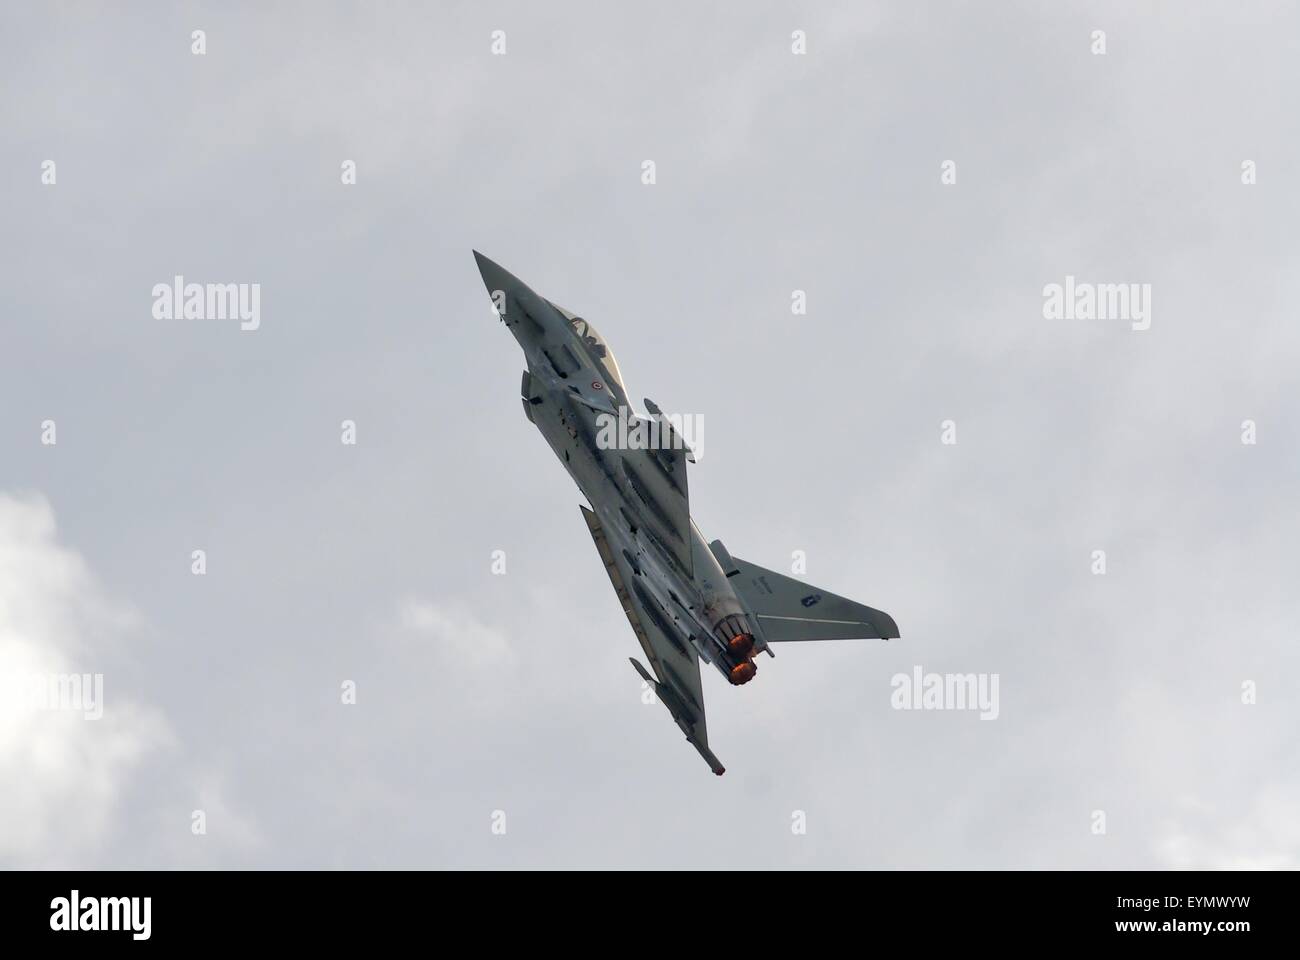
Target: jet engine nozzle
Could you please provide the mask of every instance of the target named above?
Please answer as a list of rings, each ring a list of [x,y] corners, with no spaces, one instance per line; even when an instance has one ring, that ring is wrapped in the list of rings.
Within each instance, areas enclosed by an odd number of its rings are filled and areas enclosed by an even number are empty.
[[[751,634],[745,633],[741,633],[731,638],[728,642],[728,648],[731,653],[742,660],[747,659],[751,656],[754,646],[754,638]]]
[[[728,677],[730,682],[734,685],[742,685],[750,681],[755,675],[757,671],[757,666],[753,661],[747,659],[733,666],[729,672]]]

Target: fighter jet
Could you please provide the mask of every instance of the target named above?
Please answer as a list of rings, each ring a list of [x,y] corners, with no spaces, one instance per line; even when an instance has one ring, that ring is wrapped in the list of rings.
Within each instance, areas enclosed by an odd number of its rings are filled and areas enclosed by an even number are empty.
[[[649,418],[634,412],[611,347],[591,323],[543,297],[493,261],[473,251],[497,315],[523,348],[526,364],[520,388],[524,415],[535,425],[586,498],[580,510],[613,588],[651,669],[630,657],[633,666],[716,775],[726,770],[709,747],[699,661],[712,665],[734,686],[746,685],[756,676],[758,654],[773,656],[772,643],[899,636],[898,627],[888,614],[731,555],[719,539],[707,543],[690,515],[687,463],[696,461],[680,433],[652,400],[643,400]],[[653,444],[621,442],[613,438],[656,438]],[[612,429],[620,417],[638,429]]]

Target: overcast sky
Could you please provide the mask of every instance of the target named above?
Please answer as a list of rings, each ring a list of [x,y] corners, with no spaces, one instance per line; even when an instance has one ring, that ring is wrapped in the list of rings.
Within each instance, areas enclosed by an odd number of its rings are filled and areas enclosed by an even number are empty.
[[[1300,17],[1293,4],[656,3],[563,3],[4,5],[0,27],[0,672],[103,674],[103,719],[7,701],[0,709],[0,863],[11,866],[1132,867],[1295,865],[1300,854],[1299,559]],[[705,672],[710,741],[729,773],[714,778],[626,662],[639,650],[578,512],[581,496],[520,410],[518,345],[493,318],[471,247],[598,326],[615,349],[631,394],[707,423],[690,490],[695,522],[737,556],[782,571],[804,550],[808,582],[889,611],[902,639],[782,646],[743,689]],[[891,677],[922,670],[999,675],[1000,715],[891,709]],[[260,283],[260,321],[155,318],[152,288],[179,275],[195,283]],[[1150,329],[1119,319],[1045,319],[1044,286],[1078,282],[1150,284]]]

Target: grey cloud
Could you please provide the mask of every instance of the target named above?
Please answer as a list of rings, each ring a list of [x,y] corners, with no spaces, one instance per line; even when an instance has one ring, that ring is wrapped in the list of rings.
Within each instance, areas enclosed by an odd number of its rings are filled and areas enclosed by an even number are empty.
[[[1296,595],[1297,177],[1295,10],[1285,5],[1072,5],[659,5],[653,10],[566,3],[363,7],[323,4],[135,12],[11,7],[0,30],[0,186],[6,271],[0,287],[0,490],[44,493],[66,544],[143,623],[122,655],[134,691],[165,718],[176,748],[152,756],[102,844],[28,850],[30,862],[151,865],[1111,867],[1296,863]],[[636,646],[578,516],[578,494],[518,411],[518,351],[492,320],[469,249],[475,246],[598,326],[614,345],[633,394],[708,420],[708,454],[691,475],[696,521],[736,554],[776,568],[805,549],[810,580],[892,612],[902,640],[783,649],[743,691],[707,684],[711,739],[729,774],[709,777],[625,663]],[[1000,719],[891,711],[888,678],[913,667],[1001,674]],[[1064,277],[1153,284],[1153,325],[1043,319],[1041,288]],[[260,282],[263,323],[152,320],[149,289],[179,273],[199,282]],[[204,794],[219,814],[196,849],[187,819]],[[809,31],[809,55],[788,54],[792,29]],[[1090,30],[1107,30],[1107,56],[1088,53]],[[508,56],[488,54],[494,28],[508,31]],[[808,291],[808,316],[790,315],[791,290]],[[39,445],[44,418],[58,421],[58,446]],[[194,28],[208,30],[207,56],[188,53]],[[1240,185],[1242,160],[1259,162],[1258,185]],[[357,446],[338,443],[342,419],[357,421]],[[40,186],[40,161],[53,158],[59,184]],[[194,548],[208,551],[208,575],[190,575]],[[938,443],[943,419],[957,421],[957,446]],[[1088,572],[1093,549],[1107,550],[1107,576]],[[357,186],[338,183],[343,160],[358,162]],[[1258,445],[1238,442],[1245,418],[1259,423]],[[638,182],[642,160],[658,162],[655,187]],[[808,813],[808,835],[791,835],[791,811]],[[356,706],[338,702],[344,679],[358,683]],[[1107,811],[1108,834],[1091,835],[1092,810]],[[1244,680],[1258,681],[1259,703],[1240,703]],[[938,182],[946,159],[959,165],[955,187]],[[495,809],[507,811],[507,835],[489,832]],[[495,549],[507,551],[508,574],[491,575]]]

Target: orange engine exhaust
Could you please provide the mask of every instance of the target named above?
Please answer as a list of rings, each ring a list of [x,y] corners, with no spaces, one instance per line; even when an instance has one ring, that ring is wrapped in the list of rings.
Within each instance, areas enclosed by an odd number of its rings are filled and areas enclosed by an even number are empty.
[[[757,671],[756,664],[751,660],[746,660],[731,668],[728,676],[730,681],[733,685],[742,685],[750,681],[755,675]]]
[[[750,634],[740,634],[733,637],[727,642],[731,653],[739,658],[748,659],[752,652],[754,645],[754,637]]]

